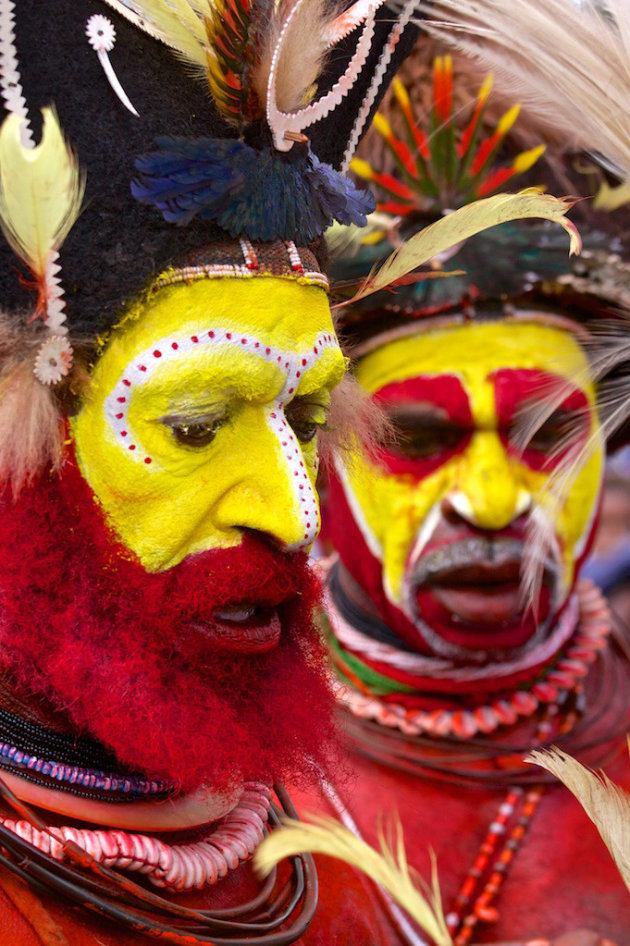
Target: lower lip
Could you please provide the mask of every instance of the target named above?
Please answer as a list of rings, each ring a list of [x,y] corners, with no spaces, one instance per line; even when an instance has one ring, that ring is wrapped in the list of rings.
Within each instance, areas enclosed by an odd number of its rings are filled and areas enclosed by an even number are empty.
[[[416,590],[415,597],[419,616],[437,634],[450,644],[471,650],[511,650],[524,646],[536,632],[538,624],[547,618],[550,604],[549,590],[543,587],[536,617],[530,609],[524,608],[520,594],[520,584],[513,582],[495,584],[463,585],[421,587]]]
[[[211,622],[196,622],[191,625],[192,629],[202,634],[209,644],[214,650],[247,655],[256,655],[268,653],[276,649],[280,642],[282,630],[280,617],[276,608],[259,609],[250,617],[243,621],[235,621],[217,616]]]
[[[522,609],[519,584],[514,584],[482,586],[475,588],[463,586],[442,587],[438,586],[433,587],[430,592],[442,605],[446,610],[463,621],[471,624],[502,625],[520,620]]]

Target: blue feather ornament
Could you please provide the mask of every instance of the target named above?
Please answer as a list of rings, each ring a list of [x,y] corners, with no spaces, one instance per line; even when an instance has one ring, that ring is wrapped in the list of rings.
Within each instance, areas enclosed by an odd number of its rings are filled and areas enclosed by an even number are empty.
[[[237,139],[192,139],[162,137],[156,139],[157,151],[135,160],[139,176],[130,187],[135,198],[156,207],[167,221],[186,226],[195,216],[212,221],[235,238],[242,236],[255,241],[269,242],[279,239],[305,244],[317,238],[333,223],[366,225],[366,215],[374,210],[374,198],[369,192],[361,190],[330,166],[320,162],[308,147],[295,145],[289,152],[283,153],[270,150],[258,150]]]

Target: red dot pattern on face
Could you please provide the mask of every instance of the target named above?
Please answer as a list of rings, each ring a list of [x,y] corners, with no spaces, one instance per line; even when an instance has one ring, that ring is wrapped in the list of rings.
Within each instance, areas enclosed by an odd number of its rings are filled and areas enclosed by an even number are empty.
[[[473,423],[468,396],[459,377],[455,375],[444,374],[431,376],[421,375],[386,385],[373,395],[373,400],[385,409],[407,405],[411,408],[424,404],[433,409],[437,409],[445,423],[461,429],[461,437],[456,444],[448,443],[432,455],[423,458],[406,456],[396,445],[380,451],[375,460],[393,474],[410,474],[422,479],[438,468],[449,459],[465,450],[471,438]]]
[[[495,401],[500,437],[509,455],[515,456],[532,469],[549,471],[556,467],[570,449],[583,446],[590,432],[589,403],[584,392],[559,375],[537,369],[519,369],[501,368],[490,375],[495,387]],[[531,443],[523,450],[514,444],[515,423],[519,412],[527,402],[542,401],[560,394],[564,395],[554,416],[549,417]],[[554,448],[562,437],[564,425],[559,426],[557,413],[561,413],[569,424],[572,436],[565,449],[558,451]]]

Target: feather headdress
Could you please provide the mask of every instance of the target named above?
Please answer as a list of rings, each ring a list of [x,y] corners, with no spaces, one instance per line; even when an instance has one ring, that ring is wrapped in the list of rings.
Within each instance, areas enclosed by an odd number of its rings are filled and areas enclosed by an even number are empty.
[[[306,243],[316,238],[335,220],[344,223],[365,223],[366,213],[373,209],[372,199],[311,153],[304,130],[329,115],[350,92],[366,62],[374,34],[374,11],[384,0],[357,3],[341,19],[325,0],[296,0],[292,3],[273,3],[268,0],[176,0],[135,0],[134,8],[151,30],[199,73],[205,75],[215,106],[225,121],[233,126],[245,140],[157,138],[158,151],[137,161],[140,176],[132,191],[139,200],[156,206],[168,221],[184,225],[196,217],[217,221],[231,236],[268,241],[284,238]],[[365,24],[346,70],[329,91],[315,99],[317,85],[329,48],[360,22]]]

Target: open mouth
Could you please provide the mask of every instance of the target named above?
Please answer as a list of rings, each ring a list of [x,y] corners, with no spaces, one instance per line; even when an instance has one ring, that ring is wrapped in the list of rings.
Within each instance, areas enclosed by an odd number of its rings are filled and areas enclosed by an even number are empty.
[[[449,644],[475,650],[510,650],[521,647],[534,637],[549,613],[555,585],[555,571],[551,562],[546,563],[536,620],[530,610],[523,605],[521,579],[523,544],[521,540],[509,538],[493,539],[476,535],[426,551],[415,563],[409,576],[409,606],[425,637],[428,628],[435,647],[436,637]]]
[[[189,625],[192,631],[202,635],[212,649],[232,653],[257,655],[266,653],[275,649],[281,641],[282,623],[278,606],[272,607],[256,605],[241,604],[215,610],[211,621],[201,620],[192,620]]]
[[[514,560],[501,563],[478,562],[445,570],[432,579],[430,590],[434,597],[459,621],[474,624],[485,624],[502,625],[520,619],[522,608],[520,588],[520,561]],[[417,589],[419,594],[427,590],[426,586],[421,586]]]

